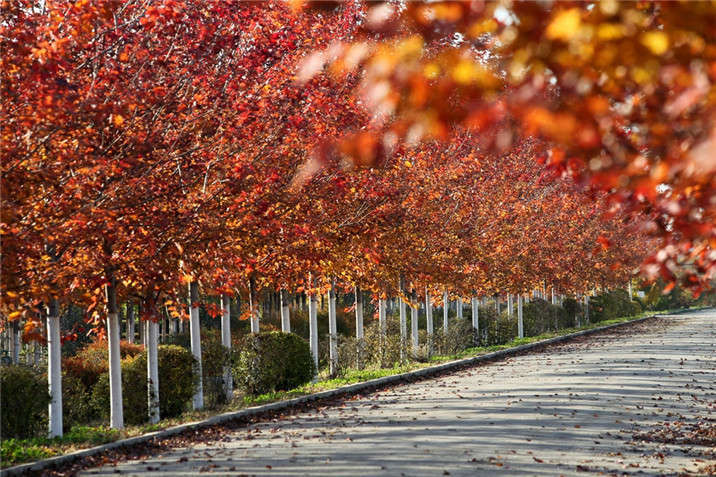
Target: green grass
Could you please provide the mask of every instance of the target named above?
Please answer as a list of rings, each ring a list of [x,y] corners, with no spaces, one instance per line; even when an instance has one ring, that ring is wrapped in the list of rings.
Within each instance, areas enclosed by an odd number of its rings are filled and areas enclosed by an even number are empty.
[[[121,431],[110,429],[104,426],[77,426],[61,438],[3,439],[1,445],[1,459],[3,468],[21,463],[38,460],[70,452],[79,449],[114,441],[119,439],[141,435],[185,423],[202,420],[222,412],[236,411],[245,408],[289,399],[383,377],[404,373],[432,365],[480,355],[580,331],[634,320],[655,314],[668,314],[678,310],[667,310],[658,312],[645,312],[638,315],[593,323],[577,328],[569,328],[530,337],[517,338],[503,345],[469,348],[453,355],[436,355],[431,357],[429,362],[413,362],[388,368],[351,369],[344,372],[342,376],[335,378],[330,378],[325,375],[317,381],[288,391],[279,391],[256,396],[244,396],[218,409],[197,411],[189,411],[175,418],[162,420],[159,424],[147,424],[140,426],[129,426]]]
[[[122,437],[122,432],[103,426],[94,427],[88,426],[76,426],[62,437],[52,439],[40,437],[25,439],[3,439],[0,443],[0,458],[3,468],[25,462],[38,460],[73,451],[79,448],[92,446],[114,441]]]

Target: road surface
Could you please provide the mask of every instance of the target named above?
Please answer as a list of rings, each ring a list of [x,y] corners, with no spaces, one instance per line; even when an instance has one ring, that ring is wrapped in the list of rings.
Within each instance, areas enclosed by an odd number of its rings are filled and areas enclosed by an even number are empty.
[[[386,475],[395,476],[556,475],[642,475],[707,474],[706,466],[715,464],[713,444],[716,408],[716,311],[710,310],[666,317],[532,353],[439,377],[345,400],[334,405],[240,428],[217,440],[174,449],[148,458],[85,470],[82,475],[141,475],[186,476],[201,473],[220,475],[325,475],[348,476]],[[697,440],[710,432],[711,442]]]

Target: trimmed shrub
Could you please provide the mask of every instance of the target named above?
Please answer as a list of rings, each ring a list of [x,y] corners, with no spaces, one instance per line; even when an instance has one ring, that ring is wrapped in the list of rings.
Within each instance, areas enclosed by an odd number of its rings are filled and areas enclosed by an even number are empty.
[[[234,359],[235,351],[231,351],[222,345],[220,331],[216,330],[207,330],[202,337],[202,365],[203,389],[205,401],[205,405],[210,408],[226,403],[226,395],[224,391],[224,376],[223,374],[224,366],[232,367]]]
[[[241,344],[233,371],[235,382],[246,394],[257,395],[279,390],[289,390],[309,382],[315,374],[315,367],[308,343],[298,336],[292,333],[272,332],[263,332],[246,336]]]
[[[509,317],[506,313],[498,315],[496,311],[493,307],[479,307],[479,345],[484,346],[488,346],[501,345],[509,342],[517,336],[517,320],[516,316]]]
[[[48,405],[50,401],[50,396],[47,390],[47,378],[29,367],[21,365],[0,366],[0,410],[3,439],[12,438],[21,438],[32,437],[47,430],[47,421]]]
[[[196,384],[195,373],[195,360],[189,351],[176,345],[161,345],[158,347],[159,373],[160,412],[161,418],[167,418],[176,416],[184,412],[193,395]],[[147,369],[146,351],[139,355],[122,360],[122,386],[124,419],[127,424],[142,424],[148,420]],[[106,422],[109,418],[110,408],[109,377],[106,372],[100,378],[92,391],[92,403],[96,411]]]
[[[66,432],[78,425],[86,425],[99,417],[92,403],[92,388],[86,386],[82,380],[68,373],[63,373],[62,382],[63,408],[63,429]]]
[[[455,354],[476,344],[472,323],[470,319],[456,320],[457,319],[449,320],[447,333],[443,330],[442,323],[435,330],[433,337],[433,349],[434,353],[442,355],[450,355]]]
[[[573,325],[575,325],[579,316],[582,316],[583,312],[583,308],[581,304],[577,300],[573,298],[565,298],[563,302],[562,306],[567,314]]]
[[[557,305],[554,305],[542,299],[534,299],[523,306],[523,311],[524,333],[526,337],[539,335],[548,331],[554,331],[575,325],[565,309]]]
[[[596,295],[590,299],[590,311],[589,313],[591,322],[598,322],[633,315],[635,309],[630,300],[628,294],[625,290],[615,290]]]
[[[226,395],[224,392],[224,384],[223,367],[227,365],[232,368],[235,357],[235,351],[230,351],[225,348],[221,341],[221,331],[217,329],[201,329],[201,336],[202,366],[203,388],[206,407],[211,408],[226,403]],[[181,347],[190,350],[190,337],[189,333],[181,333],[167,337],[167,342]]]
[[[108,372],[108,344],[106,340],[99,340],[92,342],[78,352],[76,356],[63,359],[62,366],[64,373],[80,380],[89,391],[95,385],[102,374]],[[139,354],[143,351],[143,346],[138,344],[132,344],[126,341],[120,341],[120,353],[121,359],[135,356]]]

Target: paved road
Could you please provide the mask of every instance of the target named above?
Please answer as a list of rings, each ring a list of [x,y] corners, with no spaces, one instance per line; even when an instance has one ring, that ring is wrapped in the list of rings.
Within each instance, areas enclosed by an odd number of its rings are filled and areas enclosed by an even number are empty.
[[[548,352],[529,354],[445,376],[343,401],[339,404],[240,429],[215,442],[178,449],[144,460],[86,470],[84,475],[189,475],[203,472],[221,475],[333,475],[348,476],[381,475],[399,476],[436,475],[468,476],[483,475],[655,475],[694,472],[714,462],[713,449],[704,445],[645,442],[638,435],[650,442],[672,427],[683,430],[700,419],[703,425],[716,426],[716,310],[672,316],[620,331],[552,347]]]

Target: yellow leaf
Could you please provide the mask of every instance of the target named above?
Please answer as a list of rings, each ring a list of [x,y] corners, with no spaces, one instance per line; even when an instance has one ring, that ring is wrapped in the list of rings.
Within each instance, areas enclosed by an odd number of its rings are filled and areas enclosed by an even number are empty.
[[[641,43],[650,50],[653,54],[657,55],[661,55],[667,51],[669,47],[669,39],[666,33],[658,31],[653,31],[651,32],[647,32],[641,35]]]
[[[112,115],[112,121],[115,126],[120,126],[123,124],[124,120],[124,119],[121,115],[117,114],[113,114],[115,115]]]
[[[575,35],[579,29],[581,24],[581,18],[579,8],[571,8],[573,9],[564,10],[557,13],[548,26],[546,30],[546,36],[550,39],[558,39],[566,41],[570,40]]]

